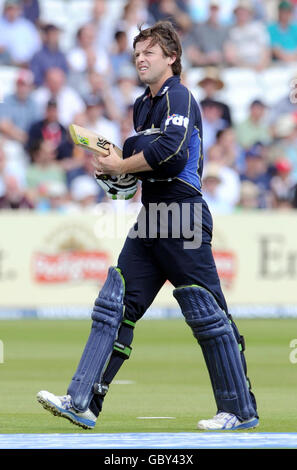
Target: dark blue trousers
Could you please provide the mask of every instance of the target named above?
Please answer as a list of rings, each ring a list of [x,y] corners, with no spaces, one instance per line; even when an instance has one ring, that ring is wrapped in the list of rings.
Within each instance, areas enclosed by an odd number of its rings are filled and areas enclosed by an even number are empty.
[[[215,298],[218,304],[225,312],[229,316],[236,339],[241,346],[241,357],[243,368],[246,375],[246,363],[244,355],[244,346],[243,339],[229,313],[221,287],[211,248],[213,224],[210,212],[203,198],[199,196],[186,201],[190,206],[192,228],[195,220],[194,213],[194,203],[201,204],[202,211],[201,226],[197,228],[202,231],[202,239],[199,247],[192,249],[186,249],[184,245],[185,240],[184,236],[177,238],[171,237],[173,230],[173,220],[169,220],[169,234],[168,238],[156,237],[149,237],[127,238],[118,259],[118,265],[125,280],[125,294],[124,298],[125,312],[125,319],[135,323],[142,317],[155,298],[161,288],[168,279],[174,287],[198,285],[209,291]],[[103,377],[103,383],[110,384],[124,361],[123,357],[114,351]],[[126,345],[131,345],[133,338],[133,330],[123,323],[119,331],[118,340]],[[95,396],[91,404],[92,411],[98,415],[102,407],[104,397]],[[251,397],[256,411],[256,404],[254,396],[250,390]],[[160,232],[158,226],[157,235]]]
[[[118,260],[118,266],[121,270],[125,280],[126,288],[124,301],[125,307],[125,317],[134,322],[140,319],[151,304],[164,283],[169,280],[174,287],[196,284],[205,288],[213,294],[221,308],[227,313],[227,305],[221,287],[211,248],[213,223],[208,207],[203,198],[199,196],[183,202],[191,205],[191,215],[193,220],[194,203],[202,203],[202,242],[200,248],[190,249],[184,249],[185,237],[175,238],[170,237],[173,228],[169,226],[169,238],[127,238]]]

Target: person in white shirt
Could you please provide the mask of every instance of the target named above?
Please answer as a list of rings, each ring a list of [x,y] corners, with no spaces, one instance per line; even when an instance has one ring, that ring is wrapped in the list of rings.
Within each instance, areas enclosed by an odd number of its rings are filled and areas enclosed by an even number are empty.
[[[97,133],[102,135],[110,140],[111,142],[120,147],[122,146],[121,140],[120,127],[118,123],[107,118],[105,112],[105,108],[104,101],[100,97],[94,96],[89,96],[86,100],[86,122],[85,127]]]
[[[240,0],[234,10],[236,20],[234,25],[229,29],[229,36],[225,45],[225,55],[227,63],[230,65],[238,67],[245,67],[260,71],[268,67],[271,59],[271,53],[269,43],[269,36],[266,28],[263,22],[253,20],[253,8],[251,2],[247,0]]]
[[[35,25],[25,18],[21,16],[22,10],[20,1],[16,0],[6,0],[4,4],[3,15],[0,19],[0,59],[5,57],[2,63],[6,63],[9,65],[15,65],[22,66],[28,64],[33,56],[41,47],[41,39],[38,31]]]
[[[58,118],[59,122],[65,127],[67,127],[73,122],[75,115],[85,112],[85,105],[83,100],[76,90],[68,85],[66,81],[66,74],[60,69],[52,66],[46,73],[44,85],[40,87],[33,92],[32,97],[39,107],[42,118],[44,115],[47,104],[51,98],[57,102]]]

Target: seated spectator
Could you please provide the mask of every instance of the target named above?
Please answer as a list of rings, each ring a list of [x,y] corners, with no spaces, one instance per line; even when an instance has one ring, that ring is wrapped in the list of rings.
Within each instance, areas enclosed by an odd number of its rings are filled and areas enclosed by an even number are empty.
[[[117,80],[113,87],[112,96],[117,105],[117,109],[121,117],[125,116],[127,110],[144,91],[142,87],[138,85],[138,80],[136,72],[132,65],[124,65],[118,72]]]
[[[100,189],[98,185],[93,176],[86,175],[82,175],[75,178],[72,182],[70,188],[70,192],[72,200],[76,204],[77,210],[81,210],[94,211],[98,202],[98,198],[100,193]]]
[[[184,0],[162,0],[152,3],[149,10],[153,17],[155,21],[165,20],[169,20],[179,32],[182,35],[191,30],[192,24],[191,18],[188,9],[187,1],[186,3]]]
[[[5,178],[5,185],[4,194],[0,198],[0,209],[33,209],[34,205],[30,199],[26,194],[25,190],[20,184],[17,177],[10,175]]]
[[[133,53],[133,43],[134,37],[139,33],[138,25],[142,25],[143,30],[144,29],[149,26],[150,22],[152,25],[148,16],[148,12],[142,0],[127,0],[123,8],[122,13],[119,19],[114,26],[116,31],[117,30],[125,31],[127,35],[128,47]]]
[[[86,104],[86,127],[93,131],[101,134],[112,141],[115,145],[121,146],[121,142],[119,124],[106,118],[105,113],[105,106],[103,100],[97,97],[90,97]]]
[[[266,144],[271,143],[271,132],[270,127],[268,123],[267,116],[267,108],[265,104],[260,100],[256,99],[250,104],[249,113],[248,117],[240,123],[235,127],[237,139],[239,143],[242,147],[246,149],[250,147],[259,142]]]
[[[216,138],[216,144],[220,147],[221,151],[224,156],[225,164],[226,165],[237,170],[240,168],[240,164],[241,160],[242,150],[236,139],[236,135],[235,131],[233,127],[227,127],[218,131]]]
[[[219,192],[219,188],[222,182],[221,174],[221,170],[220,166],[214,163],[208,163],[205,167],[203,174],[202,187],[203,197],[209,207],[210,211],[214,214],[224,214],[232,212],[233,207],[221,198]]]
[[[95,26],[91,23],[87,23],[79,28],[76,35],[76,44],[67,54],[67,59],[71,72],[75,74],[84,74],[90,71],[96,71],[100,73],[109,73],[110,69],[110,65],[108,56],[106,52],[103,48],[98,49],[95,42],[96,34]]]
[[[110,54],[110,59],[112,70],[112,77],[109,77],[115,81],[116,81],[118,77],[118,73],[123,67],[132,65],[133,59],[131,50],[128,46],[127,32],[123,31],[116,31],[112,47]]]
[[[272,192],[274,196],[275,196],[277,200],[286,200],[290,199],[291,193],[293,188],[296,181],[292,176],[292,166],[289,160],[285,158],[280,158],[275,161],[274,165],[276,170],[276,174],[272,178],[270,183]]]
[[[239,199],[240,185],[240,179],[237,171],[230,167],[228,164],[227,156],[224,152],[223,148],[216,144],[209,148],[208,152],[208,156],[207,163],[211,163],[217,165],[220,169],[221,184],[218,188],[217,193],[221,200],[227,204],[233,207],[237,204]]]
[[[82,153],[78,159],[77,166],[67,170],[66,173],[66,182],[69,189],[72,187],[72,183],[79,177],[86,176],[90,179],[94,179],[94,172],[93,157],[92,153],[82,149]],[[96,183],[98,187],[98,194],[97,201],[100,202],[105,196],[105,191]],[[81,181],[80,179],[77,181]]]
[[[40,47],[41,42],[38,30],[33,23],[22,16],[22,6],[20,0],[5,0],[2,19],[0,17],[0,63],[5,63],[11,65],[25,66],[28,64],[35,53]]]
[[[214,100],[209,99],[205,99],[201,105],[202,111],[203,133],[203,142],[204,154],[207,157],[208,148],[214,144],[216,140],[216,136],[218,131],[228,127],[228,123],[222,118],[223,112],[221,105]]]
[[[289,92],[285,93],[285,95],[275,103],[273,105],[269,111],[269,121],[273,126],[277,120],[279,118],[283,115],[293,114],[297,114],[297,71],[293,74],[291,79],[289,80],[288,87]]]
[[[40,7],[39,0],[21,0],[22,7],[23,13],[24,18],[25,18],[30,21],[36,26],[38,26],[40,22]]]
[[[292,176],[296,182],[297,180],[297,115],[291,114],[287,114],[281,116],[275,123],[273,127],[274,135],[275,140],[274,140],[271,151],[272,158],[276,159],[281,155],[288,159],[292,166]]]
[[[26,186],[25,177],[25,172],[23,168],[17,162],[10,158],[8,153],[6,152],[5,143],[1,138],[0,145],[0,196],[3,196],[5,192],[5,182],[8,177],[12,176],[17,179],[19,185],[22,189]]]
[[[219,97],[219,93],[224,87],[224,82],[220,77],[219,70],[215,67],[207,67],[204,76],[197,84],[202,90],[204,95],[202,100],[198,99],[201,105],[203,105],[203,101],[208,99],[215,100],[222,108],[222,118],[227,122],[229,126],[232,126],[231,110],[228,104],[221,101]]]
[[[118,121],[121,119],[122,113],[118,99],[114,95],[114,90],[108,77],[103,74],[99,73],[95,71],[91,71],[87,77],[88,80],[82,93],[82,95],[87,102],[90,99],[101,99],[104,103],[105,107],[106,117],[111,120]]]
[[[35,209],[39,212],[44,212],[53,211],[61,213],[70,213],[73,209],[73,205],[69,199],[68,189],[65,183],[58,181],[49,181],[45,186],[42,195],[39,200],[36,204]]]
[[[65,127],[68,127],[73,121],[75,115],[85,111],[85,106],[81,97],[74,88],[69,86],[67,83],[65,73],[60,68],[54,67],[50,67],[46,72],[44,84],[33,92],[33,98],[40,111],[41,118],[44,116],[47,104],[50,99],[55,99],[57,103],[58,119],[61,124]]]
[[[35,143],[34,148],[29,149],[32,160],[32,164],[27,167],[27,186],[33,200],[37,202],[44,193],[47,184],[52,181],[65,183],[66,179],[65,172],[56,160],[56,150],[54,145],[49,140],[42,140]]]
[[[273,54],[273,58],[280,61],[288,63],[294,63],[297,59],[297,22],[293,20],[293,5],[288,1],[281,1],[278,8],[278,21],[269,25],[268,30],[270,37],[271,46]]]
[[[266,208],[269,206],[271,174],[269,170],[269,165],[264,155],[263,148],[261,145],[256,145],[246,151],[245,158],[245,167],[244,171],[240,175],[241,181],[249,181],[253,183],[258,187],[259,191],[259,208]]]
[[[110,46],[112,43],[115,31],[115,25],[113,15],[108,14],[107,0],[93,0],[93,4],[91,13],[90,22],[94,25],[96,33],[95,44],[97,51],[102,49],[108,53],[110,49]]]
[[[185,37],[183,43],[186,58],[191,66],[200,66],[223,65],[225,61],[224,54],[224,48],[228,33],[228,28],[220,23],[219,18],[220,3],[216,0],[212,0],[209,4],[209,16],[207,21],[199,24],[195,23],[189,32]]]
[[[30,67],[34,75],[34,81],[36,86],[41,86],[44,82],[46,73],[49,68],[56,67],[61,69],[66,75],[68,72],[68,66],[65,54],[60,49],[59,42],[61,30],[55,24],[47,24],[42,27],[42,48],[34,54],[30,63]]]
[[[33,99],[32,91],[33,89],[33,74],[28,70],[24,69],[19,71],[16,80],[14,93],[5,97],[4,101],[0,106],[0,131],[5,138],[16,141],[22,145],[26,143],[30,126],[38,119],[39,111],[37,106]]]
[[[28,132],[28,140],[26,144],[26,148],[29,149],[33,148],[35,143],[43,139],[43,140],[51,142],[57,151],[57,160],[61,160],[72,156],[73,146],[68,135],[68,131],[62,126],[58,119],[57,108],[57,104],[55,100],[50,100],[47,105],[46,111],[44,119],[33,123]]]
[[[269,66],[271,53],[270,54],[269,37],[265,26],[262,22],[253,20],[253,10],[252,5],[249,0],[240,0],[234,9],[235,19],[236,19],[235,24],[229,29],[229,36],[227,40],[225,50],[226,60],[229,65],[240,67],[245,67],[253,69],[257,71],[261,71]]]
[[[244,209],[249,210],[254,209],[258,209],[260,203],[259,199],[260,191],[257,185],[254,183],[250,181],[246,180],[241,183],[240,192],[240,198],[237,207],[238,210]]]

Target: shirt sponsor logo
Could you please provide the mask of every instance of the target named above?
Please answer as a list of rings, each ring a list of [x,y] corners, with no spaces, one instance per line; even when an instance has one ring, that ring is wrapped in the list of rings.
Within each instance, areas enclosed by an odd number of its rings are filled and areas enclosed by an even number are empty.
[[[188,128],[189,118],[178,114],[173,114],[169,116],[168,116],[165,123],[165,126],[167,126],[171,123],[174,125],[183,127]]]

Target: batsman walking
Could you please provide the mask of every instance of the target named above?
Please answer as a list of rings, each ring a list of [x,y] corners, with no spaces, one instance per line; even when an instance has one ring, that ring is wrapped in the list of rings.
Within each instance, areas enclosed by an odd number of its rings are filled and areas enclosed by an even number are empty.
[[[229,313],[221,287],[211,248],[212,234],[212,217],[202,195],[201,183],[203,164],[202,122],[199,107],[189,90],[181,82],[181,47],[178,35],[170,22],[158,22],[153,26],[139,31],[133,43],[135,65],[140,79],[147,87],[144,93],[136,101],[134,107],[134,127],[137,134],[125,140],[122,160],[111,146],[108,156],[96,156],[95,168],[97,179],[104,175],[133,175],[142,182],[142,214],[127,237],[115,267],[110,267],[106,280],[95,302],[92,314],[92,328],[76,371],[64,397],[45,391],[37,393],[37,400],[53,414],[61,416],[84,428],[91,429],[95,426],[110,384],[122,365],[130,356],[135,324],[144,314],[165,282],[169,280],[174,287],[173,293],[185,318],[202,350],[209,374],[217,409],[215,417],[198,421],[198,428],[202,430],[232,430],[253,428],[259,424],[256,401],[248,379],[244,350],[244,341]],[[159,218],[151,217],[151,210],[161,206],[168,209],[174,207],[174,216],[167,211],[167,236],[163,236],[162,214]],[[190,226],[187,233],[183,230],[177,235],[177,226],[184,228],[185,219]]]

